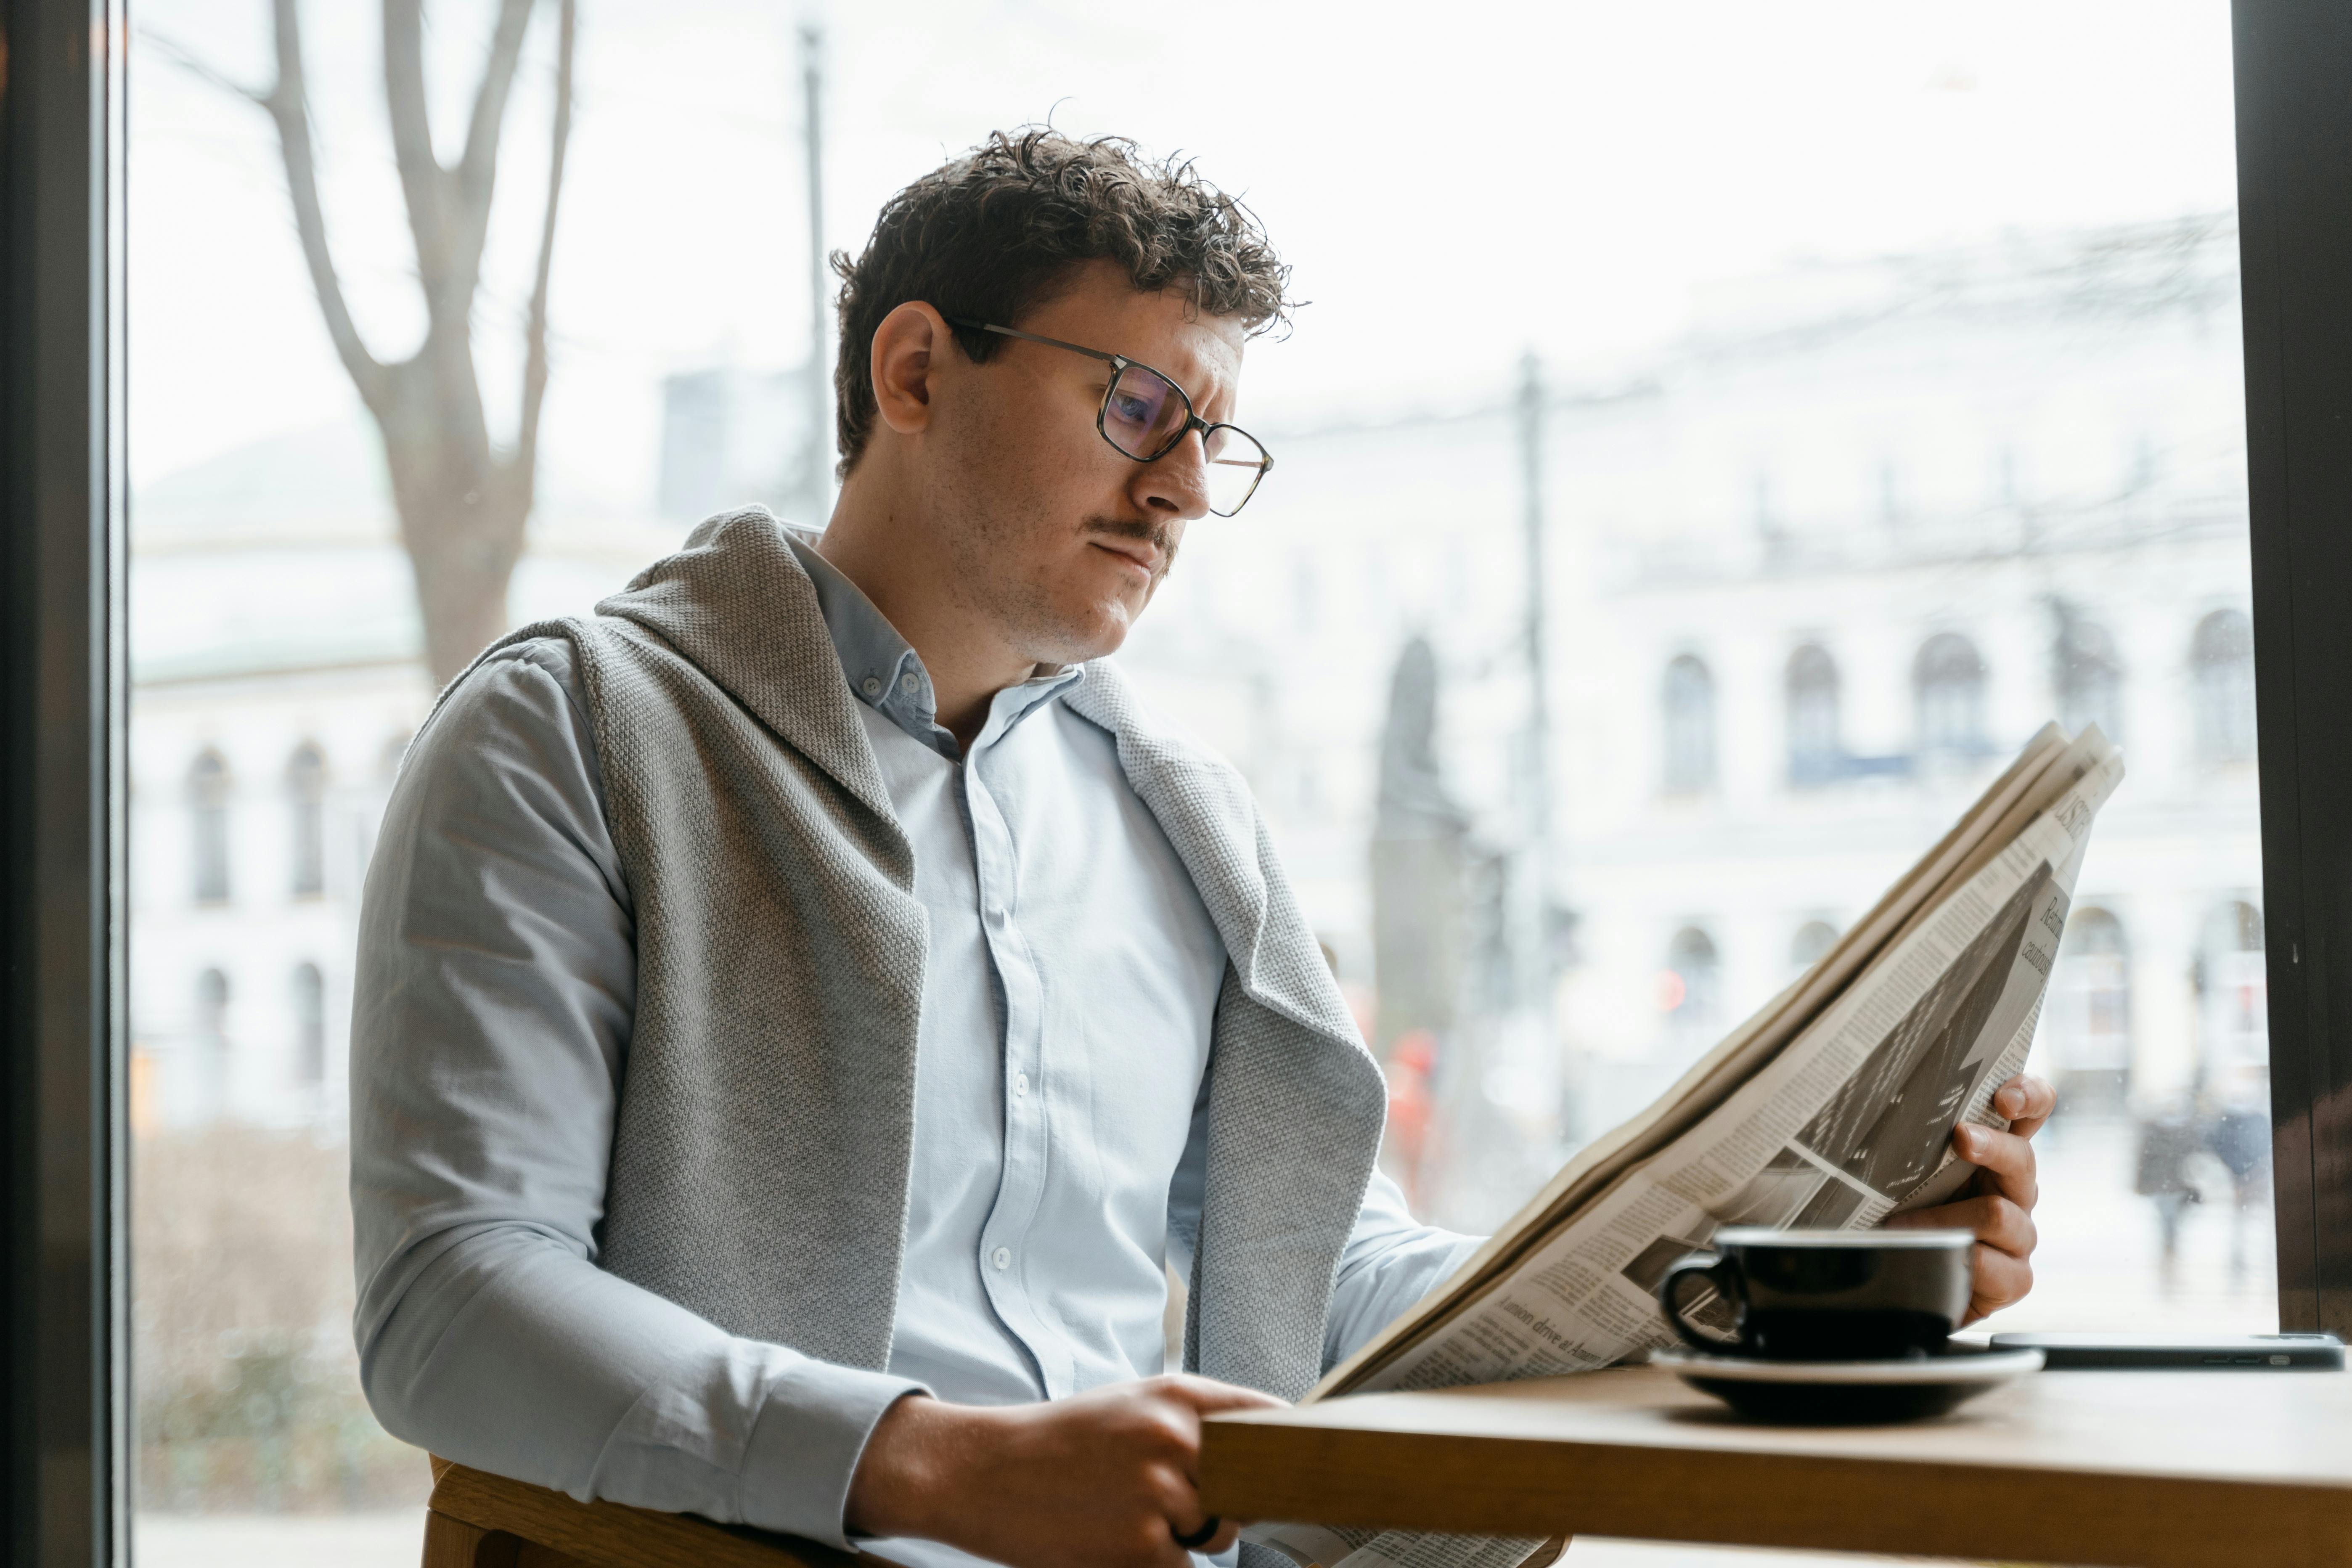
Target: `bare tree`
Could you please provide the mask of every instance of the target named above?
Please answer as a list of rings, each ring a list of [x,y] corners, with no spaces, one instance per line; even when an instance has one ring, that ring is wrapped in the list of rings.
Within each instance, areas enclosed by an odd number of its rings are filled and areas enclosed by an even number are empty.
[[[423,57],[424,0],[382,0],[385,99],[428,325],[421,343],[407,359],[385,362],[372,353],[351,317],[332,258],[321,205],[297,0],[273,0],[277,80],[266,92],[238,86],[166,40],[156,40],[185,65],[258,102],[276,123],[299,241],[335,351],[382,434],[404,547],[413,564],[432,679],[445,684],[507,626],[507,593],[533,501],[541,414],[549,375],[547,338],[549,279],[572,113],[576,0],[556,0],[559,33],[550,163],[533,281],[526,316],[520,415],[511,445],[500,449],[490,437],[474,351],[474,321],[508,100],[536,0],[501,0],[458,161],[444,166],[434,151]]]

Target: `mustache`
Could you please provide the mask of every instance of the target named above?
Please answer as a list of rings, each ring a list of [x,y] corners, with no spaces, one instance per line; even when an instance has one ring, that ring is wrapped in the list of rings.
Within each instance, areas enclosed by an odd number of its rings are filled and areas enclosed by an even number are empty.
[[[1150,543],[1157,550],[1160,561],[1160,572],[1162,576],[1171,568],[1179,549],[1178,541],[1165,525],[1144,520],[1123,521],[1106,518],[1090,519],[1086,528],[1092,533],[1103,533]]]

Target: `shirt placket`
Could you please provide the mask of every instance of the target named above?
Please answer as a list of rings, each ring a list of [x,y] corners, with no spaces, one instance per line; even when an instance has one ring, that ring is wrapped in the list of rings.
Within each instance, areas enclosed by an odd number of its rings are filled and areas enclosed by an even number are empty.
[[[981,1273],[992,1304],[1034,1360],[1049,1398],[1074,1392],[1075,1370],[1066,1347],[1030,1290],[1032,1246],[1050,1168],[1047,1157],[1050,1133],[1046,1096],[1044,977],[1020,924],[1017,851],[995,792],[1009,785],[994,735],[986,735],[975,745],[963,771],[984,937],[1000,976],[1004,1002],[1003,1053],[1004,1161],[999,1192],[981,1235]]]

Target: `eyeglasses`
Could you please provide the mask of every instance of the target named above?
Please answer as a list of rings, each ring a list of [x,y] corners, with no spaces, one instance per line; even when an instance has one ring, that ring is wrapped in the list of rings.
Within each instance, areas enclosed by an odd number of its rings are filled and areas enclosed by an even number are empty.
[[[1097,430],[1112,447],[1135,461],[1149,463],[1167,455],[1191,432],[1200,430],[1207,460],[1208,509],[1218,516],[1232,517],[1243,508],[1274,462],[1255,439],[1231,424],[1209,424],[1197,417],[1185,390],[1162,374],[1127,357],[973,320],[948,318],[952,325],[1066,350],[1108,363],[1114,370],[1097,413]]]

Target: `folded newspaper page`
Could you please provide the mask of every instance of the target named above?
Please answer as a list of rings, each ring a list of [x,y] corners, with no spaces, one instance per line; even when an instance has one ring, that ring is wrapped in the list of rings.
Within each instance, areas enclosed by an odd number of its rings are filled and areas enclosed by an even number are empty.
[[[1566,1548],[1567,1539],[1504,1538],[1363,1530],[1334,1530],[1302,1524],[1254,1525],[1243,1531],[1243,1539],[1272,1549],[1298,1568],[1548,1568]]]
[[[1727,1224],[1859,1228],[1951,1196],[1973,1173],[1948,1146],[1958,1121],[2005,1128],[1990,1100],[2025,1063],[2095,816],[2123,776],[2122,758],[2094,726],[2068,744],[2047,726],[1948,834],[1801,979],[1726,1038],[1651,1107],[1583,1151],[1449,1280],[1325,1379],[1310,1400],[1360,1392],[1423,1389],[1568,1373],[1617,1364],[1672,1341],[1653,1294],[1665,1269]],[[1298,1526],[1263,1526],[1248,1536],[1317,1568],[1517,1568],[1540,1553],[1541,1542],[1362,1531],[1310,1533],[1322,1556],[1283,1539]]]

